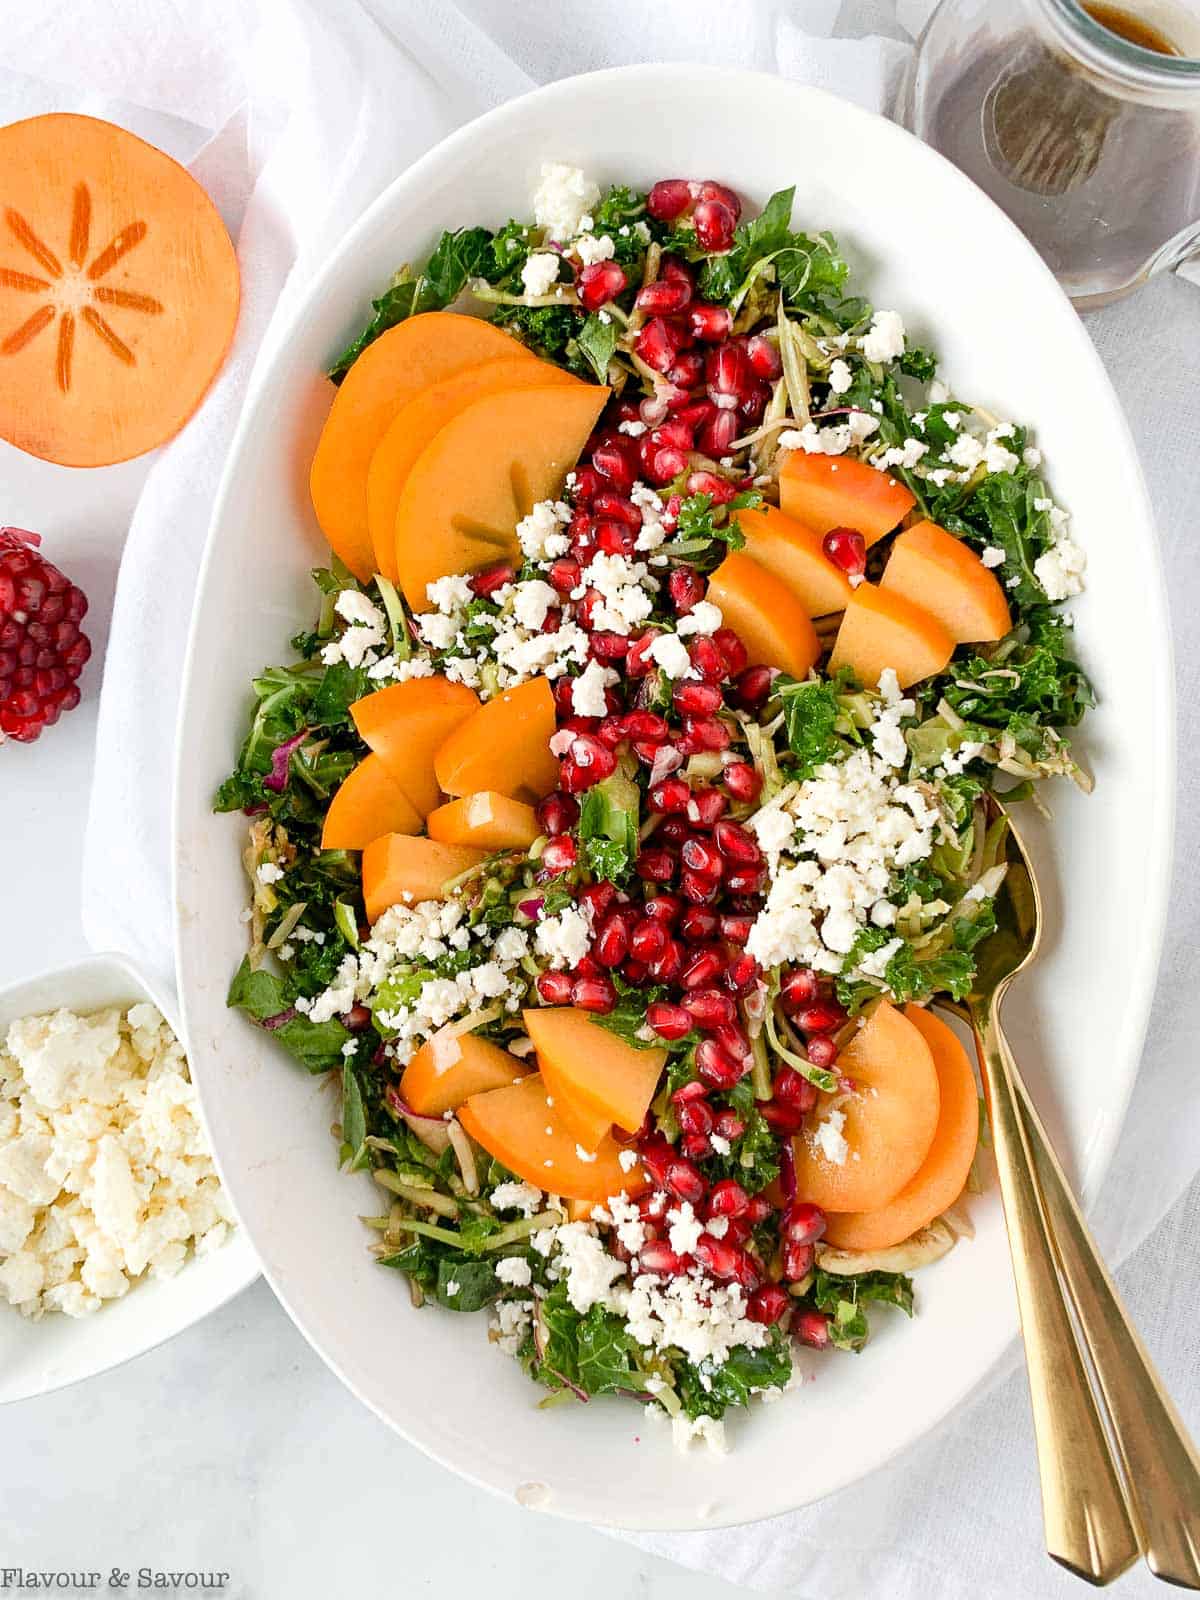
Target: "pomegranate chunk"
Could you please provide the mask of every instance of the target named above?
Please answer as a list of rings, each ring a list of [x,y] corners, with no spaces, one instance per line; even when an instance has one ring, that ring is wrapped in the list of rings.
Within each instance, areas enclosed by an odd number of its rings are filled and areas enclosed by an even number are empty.
[[[576,980],[573,984],[570,997],[572,1004],[581,1009],[600,1014],[608,1013],[614,1009],[616,1002],[616,992],[611,980],[601,977],[584,977]]]
[[[41,540],[37,534],[12,527],[0,529],[0,744],[7,738],[28,744],[79,702],[78,678],[91,653],[90,643],[79,627],[89,605],[84,594],[34,548]]]
[[[692,1028],[692,1019],[683,1007],[666,1002],[654,1002],[647,1008],[646,1019],[650,1028],[662,1038],[673,1041],[683,1038]]]
[[[779,1321],[791,1304],[791,1300],[786,1291],[776,1284],[769,1284],[759,1288],[749,1297],[746,1315],[751,1320],[769,1326]]]
[[[596,311],[616,298],[627,286],[626,274],[620,265],[612,259],[593,263],[583,268],[578,277],[576,287],[580,302],[587,310]]]
[[[693,204],[692,185],[685,179],[668,179],[657,182],[651,189],[647,198],[647,211],[657,220],[667,222],[672,221],[684,214]]]
[[[866,569],[866,545],[863,535],[858,531],[844,527],[838,527],[825,534],[822,543],[822,551],[831,562],[849,575],[861,575]]]
[[[830,1343],[829,1320],[825,1314],[815,1310],[803,1310],[795,1314],[790,1325],[790,1332],[805,1345],[818,1349],[827,1349]]]
[[[695,227],[697,240],[707,253],[723,253],[731,248],[737,223],[737,212],[721,199],[702,200],[695,208],[692,219]]]

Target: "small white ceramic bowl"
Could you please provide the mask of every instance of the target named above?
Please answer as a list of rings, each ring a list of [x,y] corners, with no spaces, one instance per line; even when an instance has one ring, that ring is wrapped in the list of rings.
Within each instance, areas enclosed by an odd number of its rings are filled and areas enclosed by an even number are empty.
[[[191,1259],[173,1279],[140,1281],[124,1296],[82,1320],[51,1312],[38,1321],[27,1320],[16,1308],[0,1303],[0,1403],[32,1398],[105,1371],[155,1347],[218,1308],[257,1277],[260,1269],[247,1235],[238,1228],[222,1248],[203,1258]],[[124,958],[114,954],[98,954],[73,965],[0,989],[0,1038],[15,1019],[64,1007],[82,1013],[115,1004],[125,1006],[148,1000],[158,1008],[178,1034],[179,1024],[173,999]]]

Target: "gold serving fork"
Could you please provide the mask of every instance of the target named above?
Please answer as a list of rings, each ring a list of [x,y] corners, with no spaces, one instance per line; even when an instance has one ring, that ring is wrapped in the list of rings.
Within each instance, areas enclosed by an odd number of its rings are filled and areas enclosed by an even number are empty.
[[[1028,1368],[1048,1553],[1068,1569],[1096,1584],[1108,1584],[1142,1554],[1157,1578],[1200,1590],[1200,1460],[1097,1250],[1021,1077],[1001,1027],[1000,1010],[1011,983],[1037,957],[1042,927],[1041,900],[1029,856],[1006,811],[989,799],[989,822],[1005,817],[1007,873],[996,897],[997,932],[978,946],[978,973],[965,1009],[975,1034],[989,1110]]]

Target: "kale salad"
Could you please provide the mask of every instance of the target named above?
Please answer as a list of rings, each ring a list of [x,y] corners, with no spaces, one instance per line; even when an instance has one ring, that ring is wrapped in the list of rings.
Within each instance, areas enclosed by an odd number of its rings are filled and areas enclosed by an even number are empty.
[[[913,1313],[912,1273],[971,1233],[966,1199],[979,1182],[980,1105],[970,1062],[936,1005],[968,994],[1004,872],[1004,822],[988,823],[987,795],[1033,804],[1042,778],[1088,783],[1067,739],[1093,701],[1063,604],[1081,589],[1084,564],[1025,427],[990,415],[939,377],[934,353],[909,341],[902,316],[855,296],[837,240],[793,226],[794,191],[774,193],[753,216],[723,183],[677,179],[602,190],[578,169],[547,161],[529,219],[445,233],[421,267],[402,266],[330,374],[338,387],[312,470],[313,506],[333,553],[316,572],[312,623],[254,683],[250,726],[214,808],[244,815],[248,948],[228,1000],[338,1094],[335,1157],[376,1185],[365,1238],[380,1266],[405,1277],[413,1304],[485,1315],[489,1338],[559,1405],[619,1395],[672,1422],[675,1439],[723,1447],[725,1413],[790,1386],[798,1350],[860,1352],[872,1302]]]

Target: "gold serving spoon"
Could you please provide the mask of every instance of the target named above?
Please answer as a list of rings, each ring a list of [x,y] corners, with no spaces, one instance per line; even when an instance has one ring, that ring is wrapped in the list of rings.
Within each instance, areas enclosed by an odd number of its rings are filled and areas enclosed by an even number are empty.
[[[1041,901],[1029,857],[1006,811],[989,799],[989,821],[1006,818],[1006,876],[996,896],[997,931],[979,946],[978,973],[966,1009],[975,1033],[989,1109],[1028,1367],[1048,1551],[1054,1559],[1092,1583],[1108,1584],[1143,1554],[1156,1577],[1200,1590],[1200,1461],[1102,1262],[1019,1073],[1000,1024],[1001,1006],[1012,980],[1032,963],[1038,951],[1042,924]],[[1083,1347],[1097,1376],[1101,1399],[1092,1390]]]

